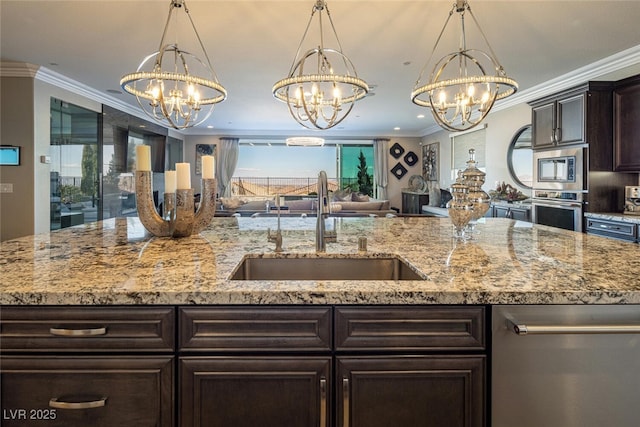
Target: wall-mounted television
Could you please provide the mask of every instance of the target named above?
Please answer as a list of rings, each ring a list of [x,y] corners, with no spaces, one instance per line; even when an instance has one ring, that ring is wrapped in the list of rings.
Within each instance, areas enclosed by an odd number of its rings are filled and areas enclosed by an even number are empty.
[[[0,166],[15,166],[20,165],[20,147],[14,146],[0,146]]]

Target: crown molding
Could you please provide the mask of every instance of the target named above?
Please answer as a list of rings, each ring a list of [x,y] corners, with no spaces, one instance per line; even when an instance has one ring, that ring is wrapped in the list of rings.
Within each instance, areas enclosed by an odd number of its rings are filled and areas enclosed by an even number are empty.
[[[40,67],[36,65],[28,63],[20,62],[4,61],[0,61],[0,77],[18,77],[35,78],[38,71]]]

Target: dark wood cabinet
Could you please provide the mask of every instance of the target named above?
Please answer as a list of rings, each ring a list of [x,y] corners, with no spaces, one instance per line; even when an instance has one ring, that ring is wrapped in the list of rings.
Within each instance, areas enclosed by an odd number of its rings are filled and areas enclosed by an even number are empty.
[[[336,427],[385,427],[392,426],[415,427],[422,426],[477,427],[486,426],[486,373],[485,312],[483,307],[335,307],[336,381]]]
[[[588,144],[590,155],[588,159],[590,171],[613,171],[613,82],[590,82],[585,84],[559,93],[536,100],[529,103],[532,107],[532,149],[544,149],[566,145],[583,144]]]
[[[614,91],[614,160],[615,158],[614,170],[620,172],[640,172],[640,75],[618,82]]]
[[[102,427],[125,426],[169,427],[174,425],[173,416],[173,368],[174,358],[170,356],[150,356],[145,358],[126,356],[88,356],[82,357],[66,355],[62,356],[10,356],[1,358],[2,423],[4,427],[39,425],[58,427]]]
[[[180,425],[185,427],[206,426],[263,427],[300,426],[320,427],[341,426],[449,426],[480,427],[486,424],[486,328],[484,307],[417,306],[252,307],[185,307],[179,308],[180,335],[179,366]],[[334,363],[338,372],[333,372]]]
[[[534,148],[540,148],[551,147],[557,145],[583,143],[585,142],[585,128],[584,124],[585,100],[586,92],[577,92],[555,97],[533,107],[532,112],[532,122],[534,131],[532,144]]]
[[[180,425],[184,427],[233,427],[328,426],[331,413],[332,363],[332,308],[327,306],[313,307],[272,307],[209,306],[205,307],[183,307],[179,309],[179,319]]]
[[[174,398],[175,344],[175,310],[170,307],[3,307],[0,322],[0,369],[2,426],[40,425],[72,427],[98,426],[130,426],[170,427],[175,425]]]
[[[487,424],[486,401],[486,312],[484,306],[311,306],[64,307],[3,307],[1,322],[0,380],[3,426],[45,425],[71,427],[97,426],[202,427],[271,427],[294,426],[315,427],[440,426],[481,427]]]
[[[181,357],[180,362],[180,425],[184,427],[256,427],[310,426],[327,427],[331,412],[330,402],[331,374],[331,356],[306,356],[277,356],[255,357],[244,356],[228,357]]]
[[[337,427],[386,427],[393,426],[412,427],[433,426],[462,427],[485,426],[485,395],[484,390],[485,356],[399,356],[337,357],[337,376],[340,382],[337,394]]]

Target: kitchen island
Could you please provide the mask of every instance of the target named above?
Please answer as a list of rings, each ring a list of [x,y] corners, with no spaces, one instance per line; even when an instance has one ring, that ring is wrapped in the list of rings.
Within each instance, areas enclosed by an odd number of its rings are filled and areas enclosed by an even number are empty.
[[[337,243],[327,244],[327,256],[363,256],[358,250],[358,238],[367,237],[367,257],[395,253],[413,267],[425,280],[411,281],[251,281],[229,280],[232,272],[247,253],[274,256],[275,244],[267,242],[267,229],[276,230],[277,218],[232,218],[214,218],[208,228],[199,235],[181,239],[156,238],[149,236],[136,218],[118,218],[4,242],[0,251],[0,305],[12,305],[221,304],[640,304],[640,246],[509,219],[482,218],[471,241],[460,243],[452,239],[452,227],[449,218],[339,218],[335,220]],[[315,249],[315,217],[281,219],[284,256],[297,257],[313,256]]]
[[[3,242],[0,257],[0,364],[3,426],[47,425],[68,427],[103,426],[368,427],[435,425],[457,427],[565,425],[566,398],[577,399],[588,389],[601,392],[580,402],[582,427],[606,425],[590,408],[608,408],[603,417],[618,426],[635,425],[635,399],[640,371],[636,333],[603,346],[570,337],[571,349],[579,342],[582,364],[593,368],[585,375],[576,377],[575,358],[565,358],[567,364],[532,368],[541,357],[515,356],[505,350],[504,340],[520,340],[506,324],[513,306],[535,311],[528,320],[541,322],[536,306],[571,313],[571,320],[587,316],[586,322],[631,323],[636,329],[640,316],[640,245],[502,218],[482,218],[471,241],[455,242],[449,218],[421,217],[328,219],[327,229],[337,231],[337,243],[328,243],[325,257],[345,259],[399,257],[412,271],[400,280],[231,280],[245,257],[315,259],[315,217],[281,219],[284,253],[275,253],[275,244],[267,241],[267,230],[278,227],[277,218],[218,217],[199,235],[181,239],[151,238],[136,218],[120,218]],[[532,411],[553,414],[552,424],[524,420],[503,408],[519,408],[508,399],[526,394]],[[563,372],[572,371],[573,384],[543,383],[536,396],[552,397],[551,402],[537,407],[528,379],[515,381],[530,371],[539,379],[564,378]],[[550,355],[550,347],[529,336],[517,348],[542,348]],[[612,376],[601,368],[610,361],[625,367]],[[515,361],[519,371],[495,376]],[[601,382],[603,372],[614,386]],[[358,250],[365,237],[367,252]],[[554,353],[572,354],[559,346]],[[537,375],[547,369],[555,375]]]

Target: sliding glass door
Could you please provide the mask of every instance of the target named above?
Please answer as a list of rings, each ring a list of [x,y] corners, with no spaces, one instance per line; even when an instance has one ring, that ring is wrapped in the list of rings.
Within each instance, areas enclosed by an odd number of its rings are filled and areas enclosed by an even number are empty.
[[[52,97],[50,106],[51,118],[50,141],[50,229],[53,230],[95,221],[101,219],[101,200],[99,175],[100,171],[101,154],[99,145],[100,113],[83,108]]]

